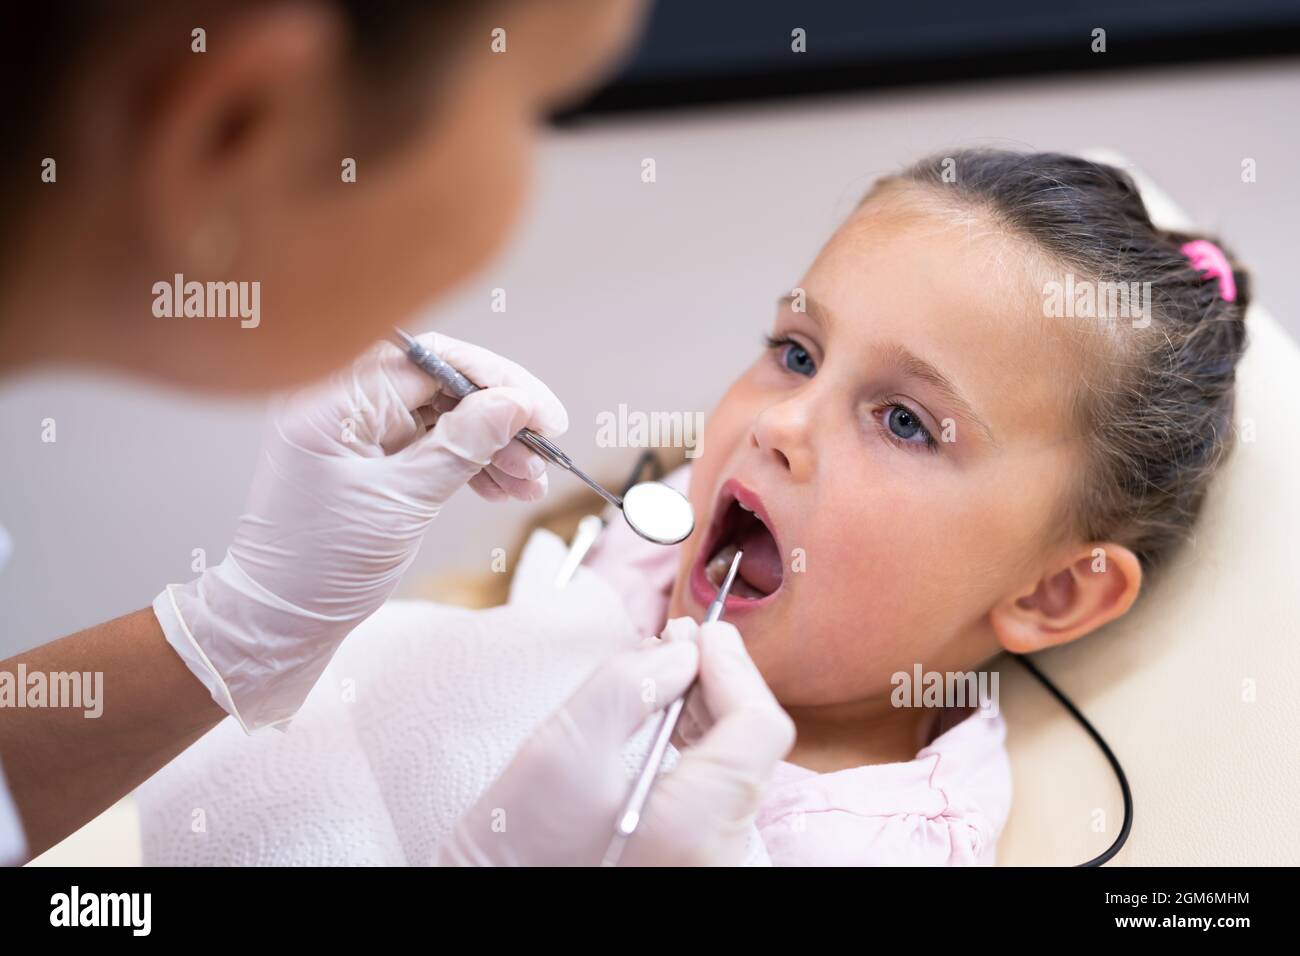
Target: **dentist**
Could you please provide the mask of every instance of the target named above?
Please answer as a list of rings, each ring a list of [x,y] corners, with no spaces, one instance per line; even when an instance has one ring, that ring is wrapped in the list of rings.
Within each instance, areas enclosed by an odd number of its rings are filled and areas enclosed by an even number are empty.
[[[568,426],[564,409],[549,389],[519,366],[473,345],[430,333],[423,341],[484,388],[454,406],[391,345],[372,347],[343,371],[336,371],[404,318],[462,281],[501,244],[520,206],[537,120],[607,70],[634,30],[640,4],[629,0],[270,0],[104,3],[69,0],[55,5],[18,5],[0,15],[11,140],[0,157],[6,190],[0,198],[0,377],[58,363],[104,368],[191,389],[255,392],[319,381],[276,401],[246,505],[224,560],[192,582],[165,587],[148,607],[0,662],[0,672],[102,672],[107,703],[99,720],[85,720],[78,709],[0,707],[0,862],[19,862],[60,840],[146,779],[229,714],[248,730],[288,724],[343,639],[390,596],[445,501],[465,483],[486,499],[536,499],[547,491],[542,462],[510,439],[521,426],[556,436]],[[792,728],[752,664],[734,627],[700,627],[696,640],[646,647],[609,660],[529,742],[442,847],[438,863],[597,864],[625,792],[620,747],[646,716],[640,689],[651,678],[669,701],[695,680],[713,721],[654,794],[625,862],[726,864],[740,860],[742,835],[765,780],[793,742]],[[179,316],[156,311],[158,284],[198,290]],[[212,311],[213,291],[238,287],[240,311]],[[488,813],[511,806],[510,837],[493,833]]]

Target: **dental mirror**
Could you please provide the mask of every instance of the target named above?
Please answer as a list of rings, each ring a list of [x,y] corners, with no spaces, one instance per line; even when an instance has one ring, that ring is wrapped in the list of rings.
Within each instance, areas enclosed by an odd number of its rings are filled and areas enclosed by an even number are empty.
[[[692,506],[686,497],[670,486],[660,481],[646,481],[633,485],[622,498],[622,511],[629,526],[639,535],[649,541],[663,545],[677,544],[689,536],[694,528],[694,518]]]
[[[639,535],[650,542],[665,545],[677,544],[689,536],[694,527],[693,509],[686,497],[670,486],[658,481],[645,481],[632,486],[621,499],[585,473],[554,442],[528,428],[520,430],[514,437],[541,457],[575,475],[616,508],[621,509],[628,524]],[[394,329],[395,337],[410,360],[458,399],[480,389],[461,373],[424,347],[415,337],[400,329]]]

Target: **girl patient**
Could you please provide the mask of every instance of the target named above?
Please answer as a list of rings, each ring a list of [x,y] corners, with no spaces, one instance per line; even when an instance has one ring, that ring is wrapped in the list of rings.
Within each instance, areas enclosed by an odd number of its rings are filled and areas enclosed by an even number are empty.
[[[1212,475],[1232,445],[1235,366],[1245,343],[1246,278],[1211,241],[1155,228],[1130,178],[1116,169],[1064,155],[972,150],[934,157],[877,183],[777,308],[765,350],[729,390],[709,420],[702,456],[672,479],[688,485],[698,530],[678,549],[649,546],[614,522],[599,541],[569,599],[588,602],[578,614],[559,596],[517,581],[510,608],[474,612],[395,603],[367,622],[331,669],[387,690],[364,716],[337,703],[338,685],[319,686],[290,733],[263,745],[226,723],[142,789],[147,862],[292,862],[295,846],[349,831],[329,854],[304,850],[301,857],[325,862],[420,861],[541,718],[607,654],[648,634],[674,639],[671,617],[701,618],[737,548],[745,555],[725,613],[797,729],[797,742],[763,797],[756,819],[754,860],[783,864],[990,864],[1010,806],[1010,776],[998,708],[898,694],[899,675],[975,673],[1001,651],[1026,653],[1077,639],[1124,615],[1193,526]],[[237,782],[285,788],[281,820],[240,820]],[[194,830],[194,807],[224,808],[223,826]],[[516,576],[536,576],[540,551],[531,544]],[[472,674],[491,667],[501,694],[485,693]],[[434,740],[440,706],[454,712],[453,730]],[[688,740],[697,729],[688,706],[678,731]],[[411,765],[446,768],[410,781]],[[347,807],[367,800],[376,806],[370,817]],[[403,680],[427,680],[423,690],[401,689]],[[431,627],[461,634],[450,646]]]

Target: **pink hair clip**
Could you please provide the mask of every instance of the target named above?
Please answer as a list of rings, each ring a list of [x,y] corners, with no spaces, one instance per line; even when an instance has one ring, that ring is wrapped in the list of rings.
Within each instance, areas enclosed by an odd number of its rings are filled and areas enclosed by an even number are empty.
[[[1189,258],[1193,267],[1202,273],[1205,278],[1218,278],[1220,294],[1225,301],[1232,302],[1236,300],[1237,292],[1232,269],[1223,251],[1214,243],[1204,239],[1197,239],[1181,246],[1181,252]]]

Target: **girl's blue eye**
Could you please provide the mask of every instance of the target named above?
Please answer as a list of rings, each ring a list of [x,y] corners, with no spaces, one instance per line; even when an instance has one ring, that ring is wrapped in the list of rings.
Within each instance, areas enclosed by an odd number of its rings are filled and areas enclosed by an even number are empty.
[[[784,363],[787,368],[798,374],[810,376],[815,372],[815,365],[809,353],[802,347],[795,344],[788,346],[784,354]]]
[[[810,377],[815,374],[816,368],[815,362],[809,352],[795,340],[787,337],[767,336],[766,341],[768,348],[778,351],[778,358],[783,368],[800,375]]]
[[[891,434],[905,443],[916,444],[931,448],[935,446],[934,440],[918,416],[904,405],[895,403],[886,407],[885,423]]]

